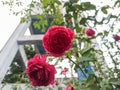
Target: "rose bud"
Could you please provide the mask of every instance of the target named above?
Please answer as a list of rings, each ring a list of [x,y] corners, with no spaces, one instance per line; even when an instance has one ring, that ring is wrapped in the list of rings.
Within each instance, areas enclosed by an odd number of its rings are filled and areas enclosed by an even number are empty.
[[[67,71],[68,73],[68,68],[64,68],[61,73],[64,75],[66,75]]]
[[[120,36],[116,34],[114,36],[113,34],[113,39],[114,37],[115,41],[119,41],[120,40]]]
[[[86,34],[88,36],[94,36],[95,35],[95,31],[92,29],[87,29]]]

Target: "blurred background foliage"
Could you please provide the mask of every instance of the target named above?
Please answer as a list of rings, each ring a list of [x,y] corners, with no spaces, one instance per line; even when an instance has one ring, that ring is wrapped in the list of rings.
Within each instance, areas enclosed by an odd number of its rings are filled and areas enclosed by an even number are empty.
[[[3,81],[3,83],[26,83],[29,81],[25,78],[27,77],[25,72],[25,68],[23,64],[22,59],[19,53],[20,52],[18,52],[15,57],[10,67],[9,68],[9,69]],[[33,47],[29,45],[25,45],[24,48],[28,59],[32,58],[35,54],[36,53]]]

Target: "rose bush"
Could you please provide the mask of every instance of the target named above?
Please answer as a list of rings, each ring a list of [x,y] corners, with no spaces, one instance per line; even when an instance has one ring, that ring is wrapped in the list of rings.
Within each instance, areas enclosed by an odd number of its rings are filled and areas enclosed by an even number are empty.
[[[72,46],[72,40],[74,37],[74,33],[70,28],[66,28],[62,26],[53,26],[51,27],[50,27],[46,33],[43,38],[43,41],[42,42],[44,47],[46,51],[47,52],[56,57],[63,56],[64,55],[66,50],[69,50]]]
[[[33,86],[46,86],[50,84],[54,84],[54,76],[56,72],[56,70],[54,66],[55,65],[51,65],[46,62],[46,56],[42,55],[44,56],[40,56],[39,54],[36,54],[35,56],[28,61],[28,66],[27,64],[26,72],[28,76],[28,77],[31,82]]]
[[[68,0],[64,1],[58,0],[33,0],[30,4],[28,10],[24,9],[29,15],[24,15],[27,16],[20,21],[25,21],[25,18],[30,18],[32,9],[34,13],[34,7],[35,9],[37,5],[37,8],[41,9],[40,12],[36,13],[36,17],[39,21],[33,23],[34,27],[42,31],[47,31],[46,27],[50,27],[47,32],[44,36],[43,41],[43,45],[47,53],[52,56],[59,57],[58,60],[50,59],[51,63],[53,61],[56,63],[53,65],[58,65],[63,61],[67,58],[71,67],[72,68],[77,71],[78,77],[76,78],[70,77],[69,81],[68,79],[67,81],[67,74],[66,76],[64,80],[63,78],[62,84],[65,84],[67,90],[69,89],[69,85],[73,85],[75,90],[115,90],[119,89],[120,85],[119,80],[120,82],[120,58],[119,60],[120,55],[119,50],[120,52],[120,46],[119,42],[115,42],[120,40],[120,36],[118,35],[120,31],[119,26],[120,16],[120,12],[118,12],[117,8],[119,8],[119,4],[120,4],[119,0],[112,0],[112,4],[105,3],[109,1],[111,2],[111,0],[101,0],[100,3],[98,1],[97,3],[93,0]],[[29,68],[28,75],[31,82],[35,81],[36,82],[40,81],[39,76],[37,73],[39,72],[39,70],[34,73],[34,74],[38,76],[34,77],[33,76],[31,80],[31,76],[30,73],[33,73]],[[35,67],[34,66],[34,65],[38,67],[42,65],[35,61],[37,63],[31,66]],[[55,84],[59,88],[61,84],[59,81],[58,81],[59,82]],[[11,5],[15,5],[10,1],[10,3],[6,2],[4,3]],[[71,31],[74,30],[76,35],[75,36],[74,41],[73,39],[74,35],[75,34]],[[62,63],[61,67],[58,67],[59,69],[63,67],[62,65],[67,63]],[[63,74],[66,74],[66,70],[63,70]],[[72,39],[73,40],[73,46],[74,46],[71,50],[72,44]],[[36,68],[32,68],[31,70],[36,70]],[[92,29],[94,28],[97,32],[97,33]],[[49,15],[50,17],[52,16],[53,17],[49,19]],[[57,26],[51,26],[53,25],[59,25]],[[17,13],[13,12],[18,15],[18,11]],[[118,33],[114,35],[113,34],[113,33]],[[117,12],[114,14],[115,10]],[[66,27],[71,27],[69,28],[64,28]],[[85,62],[83,63],[81,65],[81,62]],[[62,89],[60,90],[63,90],[63,88],[61,85]],[[61,57],[59,56],[64,56],[65,57]],[[45,81],[47,80],[44,77]],[[28,67],[32,67],[30,66],[28,65]],[[53,84],[53,88],[55,88],[54,86]],[[89,26],[89,29],[85,29],[88,28]],[[112,33],[113,37],[111,35]],[[15,0],[18,1],[20,0]],[[58,90],[60,89],[55,89]]]

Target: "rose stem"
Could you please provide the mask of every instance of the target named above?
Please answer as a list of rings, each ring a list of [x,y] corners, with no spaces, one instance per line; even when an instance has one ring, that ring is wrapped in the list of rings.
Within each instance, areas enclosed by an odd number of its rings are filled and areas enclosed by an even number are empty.
[[[73,63],[79,67],[79,68],[82,72],[86,79],[88,77],[86,75],[80,66],[76,63],[68,56],[66,57]]]

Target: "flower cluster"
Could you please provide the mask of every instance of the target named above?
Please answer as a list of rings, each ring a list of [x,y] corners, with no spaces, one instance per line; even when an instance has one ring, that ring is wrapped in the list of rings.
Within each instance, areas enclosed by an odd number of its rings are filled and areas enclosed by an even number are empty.
[[[73,33],[72,29],[63,27],[64,26],[53,26],[51,27],[50,27],[46,33],[43,38],[43,41],[42,42],[44,47],[46,51],[46,52],[55,57],[59,57],[65,55],[65,53],[66,51],[71,49],[72,45],[72,41],[74,37],[74,31]],[[41,55],[37,54],[35,56],[28,61],[28,64],[26,70],[28,77],[31,82],[33,86],[46,86],[50,84],[54,84],[54,81],[56,70],[54,66],[55,65],[50,65],[50,64],[46,62],[46,57],[45,55],[39,56]],[[95,36],[95,31],[92,29],[90,28],[86,30],[86,35],[91,37]],[[120,40],[120,36],[116,34],[113,37],[115,40],[116,41]],[[61,73],[64,75],[66,75],[66,73],[68,70],[68,68],[64,68]],[[64,89],[67,90],[73,90],[73,86],[69,85]]]

